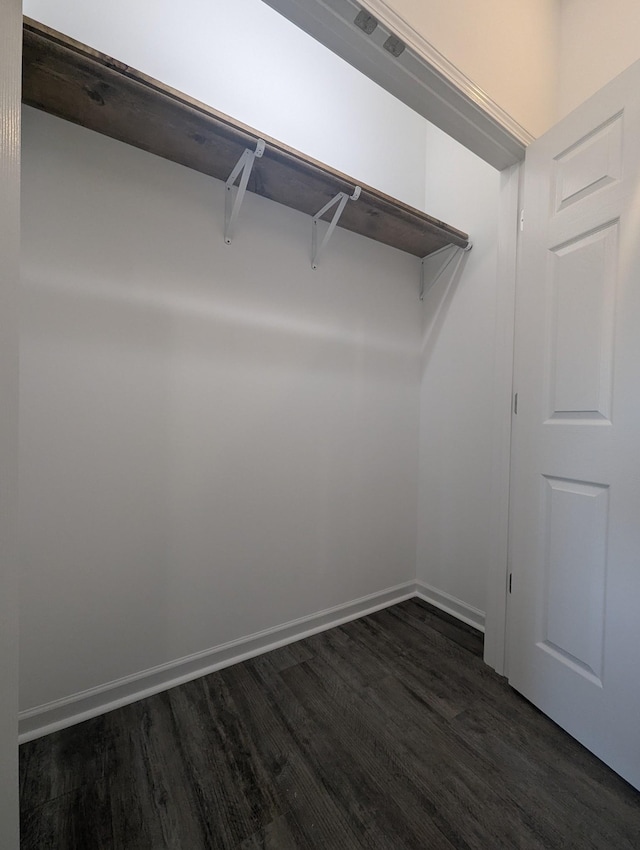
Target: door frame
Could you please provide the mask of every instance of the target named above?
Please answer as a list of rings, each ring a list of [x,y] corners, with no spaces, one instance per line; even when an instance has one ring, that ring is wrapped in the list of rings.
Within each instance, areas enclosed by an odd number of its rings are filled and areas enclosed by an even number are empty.
[[[18,561],[17,557],[18,457],[18,356],[20,216],[20,147],[22,23],[22,0],[4,0],[0,5],[0,107],[3,117],[0,127],[0,300],[0,460],[0,623],[0,782],[0,846],[9,850],[17,850],[19,844],[18,771]]]
[[[507,675],[508,610],[510,561],[509,537],[512,449],[512,434],[514,403],[514,360],[516,289],[524,164],[522,162],[501,172],[498,247],[498,271],[494,363],[494,383],[492,389],[494,417],[493,429],[491,497],[491,559],[486,581],[486,601],[484,661],[501,675]]]

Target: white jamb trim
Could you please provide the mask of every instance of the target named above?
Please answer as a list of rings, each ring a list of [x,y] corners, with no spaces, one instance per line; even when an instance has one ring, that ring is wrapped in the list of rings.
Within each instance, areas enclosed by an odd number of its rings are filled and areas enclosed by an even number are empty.
[[[406,583],[220,645],[125,677],[22,712],[19,716],[20,744],[67,727],[221,669],[409,599],[415,596],[415,581]]]

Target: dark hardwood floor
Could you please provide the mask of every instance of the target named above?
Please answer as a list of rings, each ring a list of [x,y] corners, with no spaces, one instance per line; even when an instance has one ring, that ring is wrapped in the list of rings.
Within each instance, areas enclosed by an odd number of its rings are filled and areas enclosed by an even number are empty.
[[[480,634],[418,600],[412,600],[27,744],[21,750],[22,850],[163,850],[217,850],[221,848],[287,850],[293,848],[414,850],[518,850],[559,848],[629,850],[640,849],[640,795],[513,691],[481,661],[482,641]]]

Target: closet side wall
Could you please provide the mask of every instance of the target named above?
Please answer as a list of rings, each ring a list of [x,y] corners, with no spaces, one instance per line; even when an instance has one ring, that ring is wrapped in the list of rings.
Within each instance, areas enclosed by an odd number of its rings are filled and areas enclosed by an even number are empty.
[[[428,162],[437,166],[428,168],[427,199],[436,216],[458,221],[473,238],[473,247],[454,274],[458,262],[456,258],[425,296],[423,308],[422,369],[420,421],[420,463],[417,562],[417,577],[426,596],[481,625],[485,618],[487,577],[492,557],[492,454],[496,424],[493,393],[496,373],[496,319],[499,297],[497,261],[498,218],[500,174],[433,126],[428,130]],[[436,274],[444,259],[434,257],[427,266],[428,274]]]
[[[157,79],[321,161],[418,208],[423,210],[426,122],[421,117],[259,0],[135,0],[111,0],[107,3],[79,3],[74,0],[24,0],[26,14]]]
[[[418,259],[337,228],[317,271],[310,270],[311,218],[251,194],[246,196],[232,245],[223,243],[224,184],[39,112],[24,109],[22,278],[23,286],[21,405],[22,710],[31,708],[189,657],[257,632],[415,580],[420,319]]]

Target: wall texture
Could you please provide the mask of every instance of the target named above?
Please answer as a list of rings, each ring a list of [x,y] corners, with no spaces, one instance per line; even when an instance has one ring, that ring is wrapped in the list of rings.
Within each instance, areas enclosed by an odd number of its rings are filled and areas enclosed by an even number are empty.
[[[471,235],[474,245],[455,276],[456,259],[424,298],[423,318],[421,403],[420,412],[420,464],[417,554],[417,579],[462,603],[462,613],[465,606],[485,613],[487,575],[493,555],[491,537],[493,525],[490,497],[495,412],[494,408],[496,316],[499,297],[497,259],[500,174],[435,128],[428,129],[428,159],[439,166],[429,170],[427,189],[428,203],[438,217],[455,220]],[[442,261],[429,260],[431,272],[436,272]]]
[[[23,318],[21,388],[22,709],[26,709],[408,581],[415,579],[420,317],[418,260],[358,236],[337,229],[317,272],[310,271],[310,217],[247,194],[233,245],[223,245],[223,184],[36,111],[25,108],[23,160]]]
[[[386,5],[400,16],[534,136],[538,136],[554,123],[556,110],[559,20],[559,0],[484,0],[480,3],[475,0],[383,0]]]
[[[564,116],[634,62],[640,58],[640,4],[634,0],[561,0],[559,70],[558,117]]]
[[[164,82],[265,133],[284,142],[358,179],[421,209],[424,197],[426,123],[421,117],[259,0],[189,0],[178,4],[169,0],[112,0],[108,3],[79,3],[72,0],[25,0],[25,13]]]

